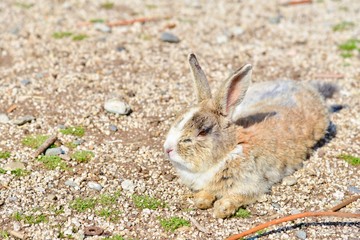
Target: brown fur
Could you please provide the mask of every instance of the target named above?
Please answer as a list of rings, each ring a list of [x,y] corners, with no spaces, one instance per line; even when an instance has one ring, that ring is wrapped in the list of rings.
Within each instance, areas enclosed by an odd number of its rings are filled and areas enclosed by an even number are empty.
[[[214,216],[222,218],[230,216],[242,205],[248,204],[256,200],[258,196],[268,191],[272,185],[301,167],[302,163],[311,152],[314,145],[324,136],[329,123],[328,111],[322,97],[315,89],[306,83],[296,82],[285,82],[290,86],[297,90],[290,94],[291,100],[285,99],[278,101],[276,95],[273,102],[268,99],[260,100],[253,104],[257,117],[242,116],[246,121],[237,122],[232,119],[233,111],[241,102],[250,84],[251,66],[247,65],[242,69],[238,70],[219,90],[214,99],[205,99],[197,105],[199,109],[183,127],[181,136],[176,147],[177,152],[183,160],[192,164],[191,168],[186,171],[190,173],[183,173],[182,177],[193,176],[202,176],[208,174],[208,171],[216,171],[210,180],[199,185],[190,181],[187,185],[198,192],[194,195],[195,206],[202,209],[210,208],[214,202]],[[233,152],[238,146],[242,146],[242,153]],[[287,105],[282,101],[290,101]],[[239,97],[239,101],[233,100]],[[181,116],[177,122],[181,121]]]

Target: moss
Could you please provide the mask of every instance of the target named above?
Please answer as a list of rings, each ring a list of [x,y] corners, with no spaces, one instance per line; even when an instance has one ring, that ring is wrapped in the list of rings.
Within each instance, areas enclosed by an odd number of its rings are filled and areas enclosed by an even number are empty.
[[[90,22],[93,23],[103,23],[106,21],[103,19],[90,19]]]
[[[7,151],[0,151],[0,159],[6,159],[10,157],[11,155],[11,153]]]
[[[80,137],[84,136],[85,132],[85,129],[81,126],[70,126],[72,127],[68,127],[64,129],[61,129],[60,132],[66,135],[71,135]]]
[[[6,174],[7,171],[5,169],[1,168],[0,169],[0,174]]]
[[[0,230],[0,238],[3,239],[9,239],[10,238],[10,234],[6,231],[4,230]]]
[[[115,235],[110,237],[106,237],[103,239],[108,240],[126,240],[121,236],[119,235]]]
[[[79,212],[84,212],[88,209],[94,209],[94,208],[96,204],[96,199],[92,198],[77,198],[71,202],[70,207],[75,210]]]
[[[37,160],[43,163],[45,167],[46,168],[50,170],[54,170],[58,167],[62,170],[67,170],[69,169],[66,163],[58,156],[48,156],[44,155],[46,156],[42,156]]]
[[[102,8],[108,10],[113,8],[114,7],[114,3],[112,2],[108,2],[108,1],[103,3],[99,6]]]
[[[343,22],[337,24],[332,27],[332,30],[335,31],[344,31],[350,29],[356,25],[352,22],[347,21],[343,21]]]
[[[34,6],[34,4],[22,2],[16,2],[15,5],[16,6],[23,9],[29,9]]]
[[[72,153],[71,158],[75,160],[80,163],[86,163],[90,161],[94,156],[94,153],[90,151],[82,150],[80,151],[76,151],[73,155]]]
[[[177,229],[184,226],[190,226],[190,222],[182,218],[176,217],[172,217],[168,219],[159,219],[160,223],[160,224],[166,231],[170,231],[174,232]]]
[[[72,32],[68,32],[64,31],[66,32],[54,32],[52,35],[53,38],[58,39],[66,38],[72,36],[73,34]]]
[[[357,49],[357,46],[360,41],[357,39],[350,39],[348,40],[344,43],[339,45],[339,49],[342,50],[347,51],[351,51]]]
[[[98,216],[103,217],[112,222],[116,222],[120,219],[122,212],[119,210],[114,209],[110,208],[103,208],[99,210],[98,209],[97,214]]]
[[[49,137],[50,136],[42,135],[32,135],[34,136],[29,136],[25,137],[22,141],[22,144],[28,147],[35,149],[39,148]]]
[[[235,214],[234,217],[243,218],[248,218],[252,215],[251,214],[248,210],[241,208],[239,208]]]
[[[150,209],[154,210],[160,207],[164,207],[166,205],[163,202],[155,198],[150,197],[145,195],[144,196],[138,195],[133,195],[133,200],[134,204],[137,208],[144,209]]]
[[[47,218],[44,214],[36,215],[25,215],[18,212],[16,212],[13,216],[12,218],[17,221],[19,221],[23,220],[26,224],[38,224],[42,222],[47,222]]]
[[[18,168],[19,169],[11,170],[11,174],[15,175],[17,177],[21,177],[26,176],[30,174],[30,172],[26,170]]]
[[[89,37],[85,34],[76,34],[78,35],[74,35],[72,38],[73,41],[81,41]]]
[[[350,58],[354,55],[350,52],[343,52],[342,54],[341,52],[341,57],[346,58]]]
[[[354,166],[356,166],[360,164],[360,157],[356,157],[351,155],[347,155],[343,154],[345,155],[341,155],[338,157],[346,161],[350,164]]]
[[[111,195],[109,194],[103,194],[98,197],[97,202],[102,205],[108,206],[116,203],[118,199],[120,196],[120,191],[118,191]]]

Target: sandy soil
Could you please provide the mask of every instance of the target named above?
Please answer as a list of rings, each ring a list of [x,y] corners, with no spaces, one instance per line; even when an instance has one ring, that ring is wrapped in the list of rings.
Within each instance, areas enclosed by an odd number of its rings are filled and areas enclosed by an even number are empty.
[[[24,239],[102,239],[106,236],[84,236],[84,229],[89,226],[99,226],[109,235],[126,239],[221,239],[272,219],[297,212],[327,209],[360,192],[359,166],[353,166],[339,157],[344,154],[360,157],[360,1],[348,0],[316,0],[309,4],[285,6],[279,1],[173,1],[115,1],[104,6],[105,1],[75,0],[21,1],[1,0],[0,8],[0,111],[10,119],[9,123],[0,123],[0,151],[12,152],[10,157],[0,159],[0,169],[13,162],[22,162],[28,175],[17,177],[10,170],[0,174],[0,237],[14,239],[14,234],[21,234]],[[299,171],[293,175],[294,184],[277,184],[261,201],[245,207],[251,214],[249,218],[213,219],[211,210],[195,210],[190,197],[191,192],[179,182],[174,170],[163,154],[162,145],[166,134],[178,111],[192,104],[194,99],[186,56],[191,52],[196,53],[212,87],[216,88],[229,73],[245,63],[254,64],[253,77],[254,82],[279,79],[314,80],[336,83],[341,91],[328,103],[348,106],[331,117],[337,128],[337,136],[329,143],[315,152]],[[360,235],[359,220],[329,218],[307,219],[268,228],[261,239],[300,239],[306,235],[306,239],[357,239]],[[84,140],[80,145],[67,149],[66,157],[79,150],[91,150],[96,156],[87,163],[78,163],[72,158],[64,160],[71,169],[48,170],[33,155],[35,150],[21,144],[25,137],[39,134],[46,135],[58,134],[59,141],[55,144],[69,146],[74,140]],[[132,109],[131,115],[115,115],[104,110],[104,102],[112,98],[117,98],[128,103]],[[75,199],[96,199],[106,195],[116,198],[111,204],[98,203],[82,212],[72,207]],[[107,28],[105,24],[88,23],[102,20],[109,22],[142,17],[157,17],[157,21]],[[166,204],[155,209],[139,208],[134,202],[134,195],[149,196]],[[159,222],[170,217],[180,217],[191,222],[189,226],[184,226],[172,232],[164,229]],[[84,137],[65,135],[58,130],[66,126],[84,126]],[[159,38],[163,32],[171,32],[181,40],[177,43],[164,42]],[[10,121],[29,115],[37,119],[18,127]],[[360,200],[341,210],[345,212],[359,213]],[[353,38],[355,47],[347,46],[348,52],[338,47]],[[100,192],[89,187],[89,181],[102,185]],[[28,220],[31,216],[44,216],[38,224]],[[111,212],[113,218],[98,213],[106,208]],[[113,132],[109,125],[114,125],[119,129]],[[195,226],[194,219],[202,228]]]

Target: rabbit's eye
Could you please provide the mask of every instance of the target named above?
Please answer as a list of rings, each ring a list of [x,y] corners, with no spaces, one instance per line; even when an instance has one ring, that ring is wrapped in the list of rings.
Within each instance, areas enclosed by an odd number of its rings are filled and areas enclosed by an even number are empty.
[[[212,129],[212,127],[206,127],[208,128],[201,129],[199,133],[198,132],[198,136],[206,136],[209,132],[210,134],[210,132]]]

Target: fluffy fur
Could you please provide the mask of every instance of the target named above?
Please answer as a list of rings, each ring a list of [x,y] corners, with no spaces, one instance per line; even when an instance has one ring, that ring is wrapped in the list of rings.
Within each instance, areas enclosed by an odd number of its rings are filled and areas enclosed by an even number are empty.
[[[245,65],[228,78],[213,97],[204,74],[197,61],[195,55],[191,54],[189,60],[199,104],[177,118],[169,132],[164,145],[165,151],[176,169],[183,183],[196,192],[194,196],[195,203],[198,208],[205,209],[214,206],[214,217],[224,218],[233,214],[240,206],[253,202],[262,194],[268,191],[272,185],[301,167],[303,161],[311,152],[316,143],[324,136],[329,125],[329,114],[323,98],[314,85],[306,82],[284,81],[276,81],[251,84],[251,65]]]

